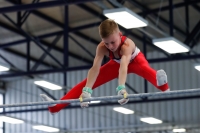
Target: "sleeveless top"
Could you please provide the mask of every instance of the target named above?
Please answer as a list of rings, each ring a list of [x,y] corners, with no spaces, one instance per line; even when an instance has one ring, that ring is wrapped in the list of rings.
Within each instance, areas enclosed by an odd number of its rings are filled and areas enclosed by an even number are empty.
[[[115,57],[113,52],[108,49],[109,53],[109,58],[119,63],[120,63],[121,57],[122,55],[120,53],[122,45],[123,45],[127,38],[126,36],[121,36],[121,42],[119,47],[118,54],[119,58],[117,58]],[[139,54],[140,50],[140,49],[136,47],[134,52],[132,53],[131,57],[130,62]]]

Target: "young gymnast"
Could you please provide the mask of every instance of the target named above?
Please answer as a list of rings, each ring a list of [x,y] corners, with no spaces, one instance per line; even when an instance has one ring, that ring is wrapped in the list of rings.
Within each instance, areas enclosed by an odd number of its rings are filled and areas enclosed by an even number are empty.
[[[136,47],[135,43],[129,38],[125,36],[123,36],[119,29],[118,25],[115,21],[110,19],[106,19],[100,24],[99,29],[99,33],[102,40],[98,45],[96,49],[96,54],[94,60],[93,65],[88,72],[87,78],[78,84],[73,87],[66,95],[61,98],[61,100],[72,99],[80,98],[80,106],[83,108],[88,106],[88,102],[82,102],[82,99],[86,98],[90,98],[94,89],[99,86],[116,78],[118,78],[118,85],[116,89],[118,95],[122,95],[125,97],[117,101],[122,105],[125,104],[130,100],[126,97],[127,93],[125,85],[126,79],[128,73],[134,73],[144,78],[154,85],[157,88],[162,91],[168,91],[169,89],[167,80],[167,76],[164,70],[159,70],[157,71],[150,67],[149,63],[148,63],[140,49]],[[58,112],[70,103],[65,104],[49,105],[48,109],[52,114]],[[108,56],[111,60],[104,65],[102,67],[101,65],[104,56]],[[45,101],[54,101],[44,94],[40,94],[41,98]]]

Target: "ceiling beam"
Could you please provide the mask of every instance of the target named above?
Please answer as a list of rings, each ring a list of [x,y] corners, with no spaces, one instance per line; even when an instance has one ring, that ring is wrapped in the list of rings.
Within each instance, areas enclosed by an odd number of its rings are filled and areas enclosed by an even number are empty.
[[[198,34],[200,31],[200,19],[199,21],[196,25],[191,32],[187,37],[184,42],[186,44],[190,46],[192,46],[189,44],[193,41],[191,40],[195,40],[194,39]]]
[[[7,74],[2,74],[1,73],[0,78],[2,78],[16,77],[20,76],[35,75],[39,74],[52,73],[64,72],[68,71],[83,70],[87,70],[92,67],[90,66],[92,65],[88,65],[88,66],[71,67],[65,69],[61,68],[54,69],[48,70],[41,70],[26,72],[11,73]],[[181,60],[196,59],[194,58],[198,59],[200,58],[200,54],[196,55],[194,55],[180,56],[172,58],[167,58],[153,59],[149,59],[148,62],[151,63],[158,63],[170,61],[176,61]]]
[[[79,70],[83,70],[87,69],[87,70],[91,68],[92,66],[93,65],[88,65],[86,66],[71,67],[65,68],[59,68],[55,69],[43,70],[32,71],[26,72],[20,72],[14,73],[2,74],[1,73],[0,78],[7,78],[21,76],[35,75],[49,73],[56,73],[63,72],[72,71]]]
[[[149,11],[145,11],[138,13],[141,15],[148,15],[154,13],[159,13],[157,12],[161,11],[161,12],[169,10],[171,7],[169,6],[163,6],[161,10],[160,10],[160,6],[159,8],[151,9],[147,10]],[[173,4],[174,9],[175,8],[178,8],[183,7],[187,5],[195,5],[199,3],[200,3],[200,1],[198,0],[192,0],[188,1],[186,4],[186,2],[176,3],[178,4]]]
[[[143,5],[137,1],[131,1],[129,0],[130,3],[134,5],[140,9],[144,12],[149,12],[152,10],[147,7],[148,6]],[[148,15],[152,15],[156,18],[159,17],[160,23],[161,22],[167,26],[169,27],[169,21],[168,21],[162,17],[161,16],[157,16],[159,15],[157,14],[158,12],[150,14]],[[185,37],[186,35],[187,34],[176,26],[174,24],[173,28],[178,32]],[[148,17],[147,15],[146,17]]]
[[[12,27],[5,23],[1,22],[0,21],[0,26],[8,30],[24,37],[24,34],[18,30]],[[75,54],[71,52],[69,52],[69,55],[74,58],[85,62],[91,64],[92,64],[93,61],[87,59]],[[6,44],[0,45],[0,49],[2,46],[2,48],[6,48],[5,47],[17,44],[24,43],[30,40],[28,39],[23,39],[15,42],[13,42]],[[51,33],[43,35],[38,36],[34,36],[34,38],[40,39],[56,35],[61,34],[63,34],[63,31],[59,31],[57,32]],[[53,49],[59,52],[63,53],[63,49],[56,46],[54,47],[53,48]],[[52,45],[47,42],[42,40],[40,40],[41,44],[43,44],[45,46],[50,47],[48,46]],[[79,35],[77,31],[78,36],[82,37],[81,36],[82,34],[80,33]],[[20,56],[23,57],[22,54],[18,56]],[[25,58],[26,58],[26,54],[24,57]],[[88,38],[86,37],[84,36],[84,38]],[[13,52],[11,51],[10,51],[11,53]]]
[[[13,54],[22,58],[25,58],[26,60],[27,56],[26,54],[23,54],[17,51],[7,48],[5,48],[4,51],[9,53]],[[43,62],[42,64],[47,67],[54,68],[58,68],[58,66],[53,65],[46,62]],[[39,60],[33,57],[30,57],[30,60],[36,62]]]
[[[72,4],[77,4],[89,2],[100,1],[98,0],[67,0],[69,1],[63,0],[57,0],[53,1],[43,2],[38,3],[26,4],[21,5],[17,5],[13,6],[5,7],[0,8],[0,14],[5,13],[15,12],[24,11],[30,11],[41,8],[53,7],[58,6],[64,6]],[[12,0],[8,0],[6,1],[10,1]]]

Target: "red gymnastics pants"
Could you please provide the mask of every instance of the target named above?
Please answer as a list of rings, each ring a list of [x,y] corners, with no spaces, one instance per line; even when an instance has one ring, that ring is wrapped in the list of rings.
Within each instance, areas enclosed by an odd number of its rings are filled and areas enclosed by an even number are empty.
[[[139,52],[139,54],[134,58],[132,62],[129,63],[128,68],[128,73],[134,73],[144,78],[154,85],[154,86],[162,91],[164,91],[168,89],[169,88],[167,83],[161,86],[157,86],[156,75],[156,70],[152,69],[149,65],[143,54],[144,53]],[[109,62],[102,66],[101,66],[99,74],[92,88],[93,89],[94,89],[99,86],[118,77],[118,73],[120,65],[120,64],[114,61],[115,60],[110,60]],[[84,80],[72,88],[65,96],[61,98],[61,100],[72,99],[80,98],[78,97],[81,95],[83,87],[85,87],[87,79]],[[52,107],[49,107],[49,111],[52,113],[58,112],[69,104],[58,104]]]

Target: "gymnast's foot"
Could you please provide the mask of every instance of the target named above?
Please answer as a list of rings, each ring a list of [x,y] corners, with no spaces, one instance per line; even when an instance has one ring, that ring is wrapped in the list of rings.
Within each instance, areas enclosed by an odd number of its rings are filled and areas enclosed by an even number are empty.
[[[164,70],[160,69],[162,70],[158,70],[156,74],[157,84],[159,86],[161,86],[167,83],[168,83],[167,78],[167,76]],[[166,91],[165,89],[165,93],[167,91],[170,91],[169,87]]]
[[[49,97],[48,96],[44,94],[40,94],[41,99],[44,101],[55,101]],[[48,105],[48,107],[53,107],[57,105],[55,104],[52,104]],[[57,112],[54,113],[50,112],[52,115],[56,114]]]
[[[44,101],[55,101],[49,97],[48,96],[44,94],[40,94],[41,99]],[[56,105],[57,104],[52,104],[48,105],[48,107],[52,107]]]

